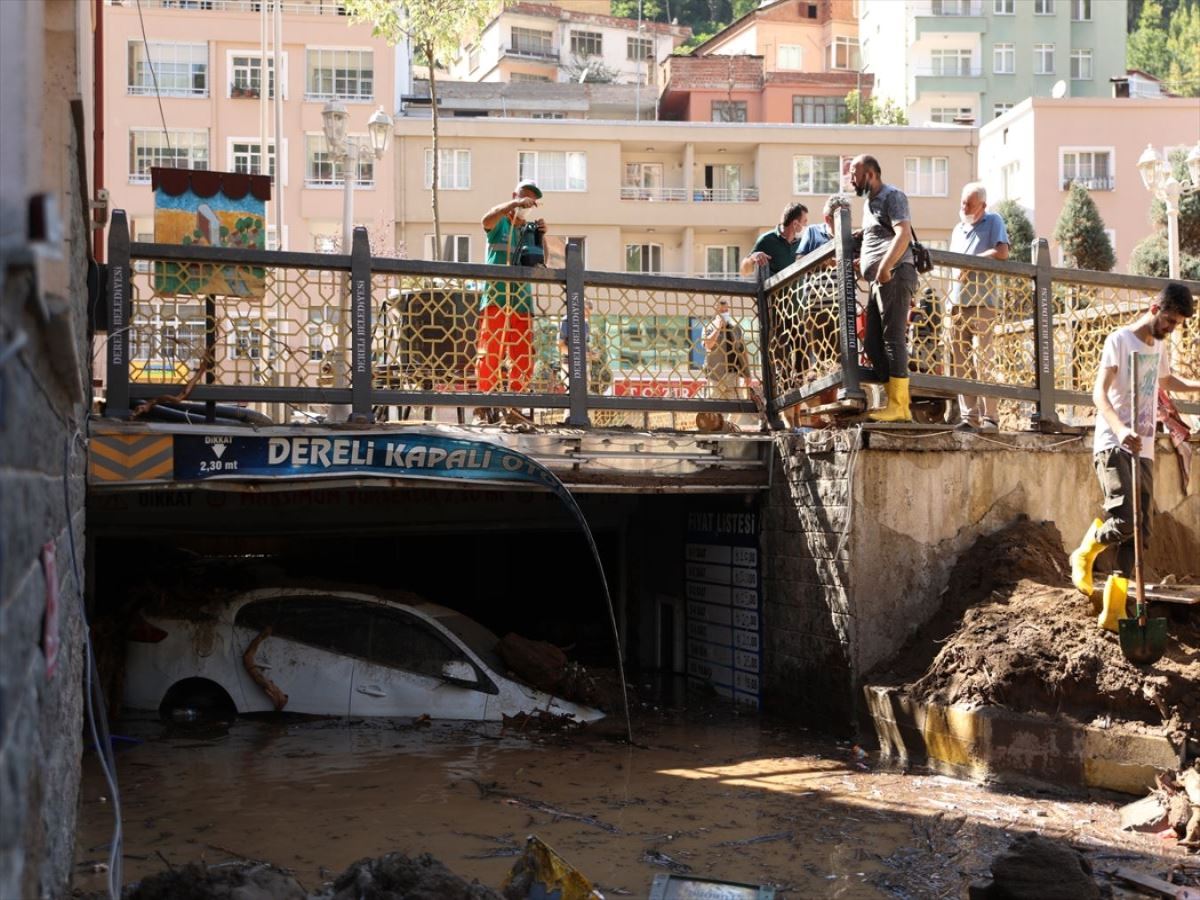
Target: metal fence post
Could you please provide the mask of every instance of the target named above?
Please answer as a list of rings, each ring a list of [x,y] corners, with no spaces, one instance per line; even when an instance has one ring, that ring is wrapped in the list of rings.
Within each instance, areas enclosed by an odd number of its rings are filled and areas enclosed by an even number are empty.
[[[130,345],[128,330],[130,325],[130,240],[126,213],[122,210],[113,210],[108,237],[108,347],[106,371],[106,417],[124,419],[130,417],[129,363]]]
[[[566,251],[566,279],[569,411],[566,423],[572,426],[587,427],[591,424],[587,408],[588,376],[588,339],[585,335],[584,267],[581,249],[576,242],[569,242]]]
[[[776,397],[774,372],[772,367],[770,350],[773,332],[771,312],[765,286],[768,270],[760,265],[757,269],[757,310],[759,319],[762,392],[763,398],[763,413],[770,428],[778,430],[786,427],[780,416]]]
[[[838,205],[835,226],[836,256],[840,329],[839,339],[842,374],[842,386],[838,393],[838,400],[866,400],[860,381],[859,350],[857,331],[857,307],[850,206],[848,201],[843,201]]]
[[[1035,246],[1035,262],[1037,269],[1035,277],[1035,336],[1037,356],[1037,386],[1038,394],[1035,429],[1043,432],[1059,430],[1062,426],[1056,411],[1055,367],[1054,354],[1054,313],[1053,290],[1048,242],[1045,238],[1039,238]]]
[[[350,420],[361,425],[373,422],[371,403],[372,375],[371,329],[372,323],[371,300],[371,264],[368,234],[366,227],[359,226],[353,230],[351,257],[351,290],[352,344],[353,365],[351,386],[352,406]]]

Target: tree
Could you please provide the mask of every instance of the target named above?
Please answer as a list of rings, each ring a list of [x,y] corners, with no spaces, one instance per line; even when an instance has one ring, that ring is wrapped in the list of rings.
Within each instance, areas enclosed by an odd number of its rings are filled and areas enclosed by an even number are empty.
[[[619,73],[605,64],[598,58],[572,55],[571,59],[563,65],[563,70],[570,82],[577,83],[612,83],[616,81]]]
[[[1167,33],[1161,5],[1157,0],[1146,0],[1135,29],[1128,35],[1126,61],[1128,68],[1138,69],[1160,78],[1165,78],[1169,69],[1170,60],[1167,47]]]
[[[1069,267],[1099,271],[1111,271],[1116,261],[1112,245],[1096,206],[1087,190],[1076,182],[1072,182],[1061,213],[1052,236],[1062,249],[1064,260]]]
[[[441,238],[439,208],[440,153],[439,148],[439,118],[435,71],[437,64],[445,65],[458,54],[464,42],[480,32],[486,23],[511,0],[416,0],[405,5],[395,0],[345,0],[347,12],[355,23],[368,22],[373,25],[373,34],[384,39],[393,46],[404,41],[410,42],[415,55],[423,59],[429,66],[430,97],[432,113],[432,182],[431,201],[434,232],[434,259],[440,259]]]
[[[881,106],[873,95],[862,98],[857,90],[852,90],[846,96],[845,101],[846,109],[845,122],[849,124],[876,125],[908,125],[907,114],[889,98]]]
[[[1200,96],[1200,0],[1192,0],[1192,2],[1181,3],[1171,16],[1167,31],[1166,48],[1170,61],[1166,79],[1170,91],[1185,96]]]
[[[1035,238],[1033,225],[1020,205],[1016,201],[1010,199],[999,202],[993,211],[1001,217],[1005,224],[1009,239],[1010,249],[1010,258],[1024,262],[1031,262],[1031,251]]]
[[[1137,244],[1131,258],[1130,271],[1135,274],[1167,277],[1169,273],[1166,206],[1156,198],[1151,205],[1150,219],[1155,231]],[[1179,213],[1180,267],[1182,277],[1193,279],[1200,278],[1200,192],[1181,198]],[[1187,177],[1185,149],[1179,149],[1171,154],[1170,160],[1174,177],[1181,182]]]

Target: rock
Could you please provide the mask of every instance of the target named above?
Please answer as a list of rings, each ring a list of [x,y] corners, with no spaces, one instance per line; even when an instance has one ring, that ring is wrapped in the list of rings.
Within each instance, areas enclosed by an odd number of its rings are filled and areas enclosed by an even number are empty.
[[[201,865],[193,864],[152,875],[133,885],[126,887],[122,894],[123,900],[306,900],[307,894],[294,878],[264,863],[248,863],[244,865],[210,869]]]
[[[1036,834],[1031,833],[1017,837],[1007,850],[997,856],[991,864],[992,880],[971,885],[968,894],[970,900],[1097,900],[1103,896],[1099,886],[1092,877],[1090,863],[1076,851]]]
[[[503,900],[500,894],[476,881],[468,881],[452,872],[430,854],[422,854],[412,858],[395,851],[378,858],[369,858],[358,861],[336,878],[331,888],[315,896],[313,900]]]

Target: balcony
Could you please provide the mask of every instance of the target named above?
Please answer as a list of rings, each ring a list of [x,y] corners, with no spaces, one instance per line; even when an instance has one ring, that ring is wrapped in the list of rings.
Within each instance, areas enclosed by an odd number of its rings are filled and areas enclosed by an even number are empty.
[[[557,49],[552,47],[521,45],[512,45],[503,48],[503,55],[521,59],[530,60],[552,64],[557,64],[559,60],[559,53]]]
[[[732,188],[699,188],[694,190],[692,199],[697,202],[714,202],[733,203],[759,200],[759,193],[757,187],[749,187],[744,189]]]
[[[915,70],[917,92],[976,93],[982,90],[982,66],[975,64],[952,66],[918,66]]]
[[[983,15],[982,3],[977,0],[930,0],[914,10],[916,35],[946,33],[965,33],[982,32],[986,30],[986,21]]]
[[[260,89],[256,86],[251,86],[235,83],[230,86],[230,98],[237,98],[259,99],[260,95]]]
[[[686,188],[645,187],[635,186],[622,186],[620,190],[620,199],[625,200],[654,201],[666,201],[675,202],[686,201],[688,197]]]
[[[263,5],[262,0],[141,0],[140,7],[144,9],[168,9],[228,13],[248,13],[258,15]],[[282,0],[278,4],[284,14],[346,17],[345,5],[333,0]],[[105,0],[106,5],[115,6],[138,7],[137,0]],[[277,2],[267,2],[268,10],[273,11]]]
[[[1069,190],[1072,183],[1079,184],[1089,191],[1111,191],[1115,189],[1115,178],[1111,176],[1087,177],[1064,177],[1061,184],[1061,189],[1065,191]]]

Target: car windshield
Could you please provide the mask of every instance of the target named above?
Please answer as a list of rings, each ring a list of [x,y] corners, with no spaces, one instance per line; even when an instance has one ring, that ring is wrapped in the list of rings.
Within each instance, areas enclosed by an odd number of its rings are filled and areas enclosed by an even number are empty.
[[[479,623],[459,614],[445,615],[435,620],[457,637],[488,666],[495,672],[504,673],[508,668],[495,650],[499,640],[494,633]]]

